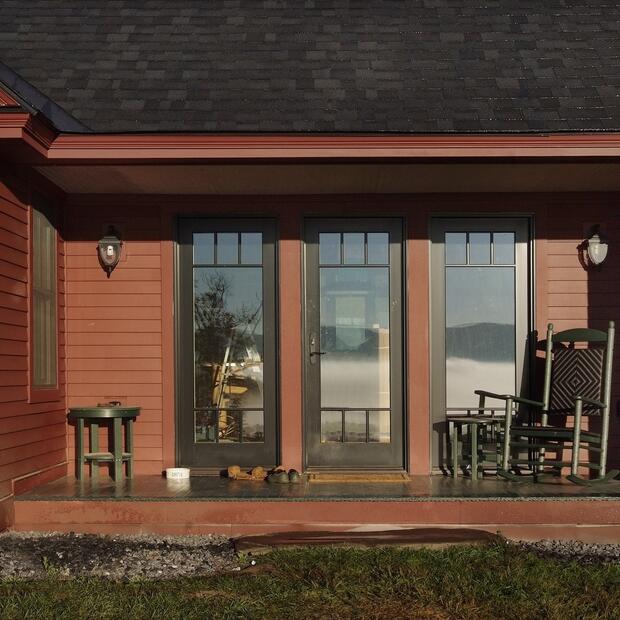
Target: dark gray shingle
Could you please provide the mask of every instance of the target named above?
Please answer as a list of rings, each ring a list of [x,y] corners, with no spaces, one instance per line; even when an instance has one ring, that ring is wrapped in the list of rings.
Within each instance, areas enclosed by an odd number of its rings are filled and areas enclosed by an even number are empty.
[[[494,0],[486,2],[475,0],[160,0],[133,1],[58,0],[3,0],[0,4],[0,60],[87,127],[96,132],[148,131],[371,132],[480,132],[600,130],[620,131],[620,7],[610,0]]]

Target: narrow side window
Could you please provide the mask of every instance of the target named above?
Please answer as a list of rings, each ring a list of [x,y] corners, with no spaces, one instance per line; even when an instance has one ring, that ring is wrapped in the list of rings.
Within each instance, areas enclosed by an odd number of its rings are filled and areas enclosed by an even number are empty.
[[[32,216],[32,307],[32,386],[36,388],[55,388],[57,384],[57,242],[52,209],[40,199],[34,201]]]

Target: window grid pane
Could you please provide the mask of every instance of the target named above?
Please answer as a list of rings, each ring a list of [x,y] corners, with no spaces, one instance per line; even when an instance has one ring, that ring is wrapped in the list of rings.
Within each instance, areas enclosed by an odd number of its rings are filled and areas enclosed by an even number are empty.
[[[491,234],[486,232],[471,232],[469,235],[469,264],[474,265],[486,265],[491,264]]]
[[[389,234],[380,232],[378,233],[367,233],[367,264],[376,265],[385,265],[389,264]]]
[[[515,234],[512,232],[497,232],[493,234],[493,263],[496,265],[515,265]]]
[[[222,232],[216,234],[216,261],[218,265],[235,265],[239,263],[239,233]]]

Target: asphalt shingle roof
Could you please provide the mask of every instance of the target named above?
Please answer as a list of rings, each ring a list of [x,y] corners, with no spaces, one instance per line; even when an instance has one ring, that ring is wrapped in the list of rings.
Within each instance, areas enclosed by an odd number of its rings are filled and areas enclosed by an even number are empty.
[[[620,7],[611,0],[267,0],[62,0],[1,0],[0,5],[0,60],[85,126],[96,132],[156,131],[251,132],[543,132],[587,130],[620,130]]]

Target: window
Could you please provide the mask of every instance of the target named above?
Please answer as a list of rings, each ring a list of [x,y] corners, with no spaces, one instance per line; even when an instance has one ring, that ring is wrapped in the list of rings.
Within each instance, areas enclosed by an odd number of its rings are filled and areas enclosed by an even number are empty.
[[[38,388],[55,388],[57,384],[57,304],[56,231],[53,222],[52,209],[40,198],[34,202],[32,213],[32,312],[32,386]]]

